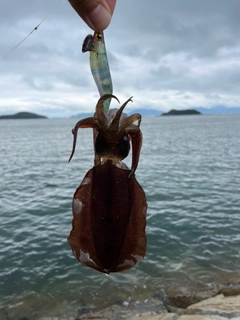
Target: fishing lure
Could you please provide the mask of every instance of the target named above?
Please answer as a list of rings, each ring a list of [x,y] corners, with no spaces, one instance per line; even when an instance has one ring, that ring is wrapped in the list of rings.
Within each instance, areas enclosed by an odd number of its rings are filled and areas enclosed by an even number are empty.
[[[112,94],[113,90],[112,81],[108,62],[105,44],[103,31],[99,32],[94,32],[94,35],[89,34],[85,39],[82,46],[82,52],[90,51],[90,65],[91,71],[99,92],[101,98],[105,94]],[[112,99],[107,99],[104,103],[104,112],[108,112],[111,100]]]
[[[128,102],[133,100],[129,99],[118,109],[111,109],[104,113],[104,102],[112,98],[118,100],[115,96],[107,94],[99,99],[94,116],[78,121],[73,130],[74,138],[72,151],[69,161],[71,160],[75,150],[78,128],[93,128],[98,132],[94,142],[95,156],[95,166],[88,171],[74,195],[72,205],[73,214],[72,229],[68,241],[77,260],[84,265],[105,273],[118,272],[132,268],[144,258],[146,251],[146,237],[145,233],[147,204],[145,194],[135,177],[135,171],[138,164],[142,142],[142,134],[140,128],[141,114],[134,114],[128,117],[123,111]],[[130,169],[121,161],[128,156],[130,148],[130,141],[132,146],[132,164]]]

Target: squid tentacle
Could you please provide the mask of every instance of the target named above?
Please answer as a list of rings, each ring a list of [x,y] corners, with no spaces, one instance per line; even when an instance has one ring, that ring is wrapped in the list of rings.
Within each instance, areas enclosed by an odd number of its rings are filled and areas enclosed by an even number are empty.
[[[122,121],[120,129],[122,130],[120,131],[123,131],[128,127],[132,125],[133,123],[137,121],[139,123],[136,125],[139,129],[140,127],[140,126],[142,118],[140,114],[136,113],[126,118]]]
[[[106,100],[110,98],[114,98],[115,99],[120,103],[117,97],[111,94],[105,94],[99,99],[97,105],[96,104],[96,109],[95,113],[94,118],[98,119],[99,124],[106,129],[107,129],[108,123],[106,115],[104,111],[104,109],[103,105]]]
[[[142,135],[141,130],[135,125],[129,126],[131,127],[126,128],[126,133],[131,137],[132,147],[132,162],[131,171],[129,175],[129,178],[133,176],[137,168],[139,160],[141,147],[142,145]]]
[[[129,102],[131,101],[132,103],[132,97],[130,97],[118,110],[116,113],[116,114],[109,128],[111,128],[111,130],[118,130],[119,126],[119,124],[120,118],[124,109],[128,103]]]
[[[74,136],[73,143],[72,152],[68,161],[69,162],[70,162],[74,154],[76,146],[77,138],[78,129],[81,128],[97,128],[98,126],[98,122],[92,117],[88,117],[90,118],[86,118],[79,121],[77,123],[72,131],[72,132]]]

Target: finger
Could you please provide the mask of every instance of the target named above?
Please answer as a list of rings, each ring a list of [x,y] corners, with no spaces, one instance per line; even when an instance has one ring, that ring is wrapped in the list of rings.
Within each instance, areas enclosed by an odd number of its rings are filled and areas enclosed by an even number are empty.
[[[72,6],[82,19],[86,22],[89,27],[95,31],[101,31],[107,28],[107,27],[110,23],[113,11],[114,11],[116,0],[69,0],[69,1]]]

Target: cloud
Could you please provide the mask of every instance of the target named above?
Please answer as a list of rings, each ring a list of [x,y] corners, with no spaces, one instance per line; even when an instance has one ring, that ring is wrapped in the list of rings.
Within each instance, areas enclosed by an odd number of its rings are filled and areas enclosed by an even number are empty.
[[[239,15],[240,5],[239,1],[229,0],[196,1],[190,0],[166,0],[160,1],[118,0],[111,25],[105,32],[106,43],[115,94],[123,101],[133,94],[134,102],[129,108],[154,108],[165,112],[173,108],[193,108],[199,106],[210,108],[216,105],[239,106],[240,58],[240,43],[239,39],[240,23]],[[89,54],[81,52],[82,41],[88,33],[92,33],[75,12],[66,0],[23,1],[12,0],[0,3],[0,59],[26,36],[50,13],[46,20],[14,51],[0,63],[0,114],[12,113],[23,110],[35,112],[49,116],[67,117],[79,112],[93,112],[98,97],[98,93],[90,71],[89,62]]]

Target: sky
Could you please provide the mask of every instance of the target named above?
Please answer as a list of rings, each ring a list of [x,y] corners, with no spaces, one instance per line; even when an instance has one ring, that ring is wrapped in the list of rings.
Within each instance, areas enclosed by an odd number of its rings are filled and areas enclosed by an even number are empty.
[[[105,40],[113,83],[113,93],[123,102],[133,95],[133,103],[129,104],[127,111],[134,109],[154,109],[165,112],[171,109],[187,109],[197,107],[211,108],[218,105],[229,107],[240,107],[240,0],[234,0],[144,0],[118,0],[110,26],[105,31]],[[66,0],[0,0],[0,60],[27,35],[49,14],[46,20],[15,50],[0,62],[0,115],[26,111],[32,112],[50,117],[69,117],[78,113],[94,112],[99,95],[90,71],[89,62],[89,53],[82,53],[81,49],[84,38],[93,32],[81,19]],[[117,102],[112,102],[112,107],[118,107]]]

